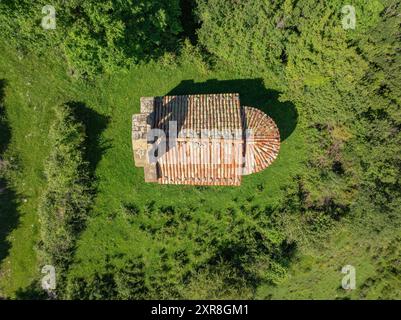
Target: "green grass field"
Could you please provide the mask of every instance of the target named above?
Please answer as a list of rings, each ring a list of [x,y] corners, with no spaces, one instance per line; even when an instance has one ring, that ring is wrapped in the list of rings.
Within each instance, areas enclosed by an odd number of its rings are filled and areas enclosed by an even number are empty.
[[[396,230],[392,230],[389,234],[363,234],[359,228],[355,228],[350,224],[342,224],[341,227],[336,228],[328,239],[320,244],[303,252],[298,257],[291,267],[288,275],[284,281],[276,287],[262,286],[258,289],[258,298],[264,299],[376,299],[381,296],[381,290],[390,282],[397,287],[397,280],[390,278],[378,283],[377,287],[371,286],[370,282],[380,273],[377,266],[381,251],[389,246],[389,242]],[[356,289],[347,291],[342,288],[341,284],[342,278],[346,275],[341,273],[342,266],[351,265],[356,269]],[[392,290],[392,298],[400,298],[400,294]]]
[[[86,230],[80,239],[73,272],[88,272],[102,266],[100,262],[117,247],[120,252],[132,253],[146,249],[152,259],[152,240],[138,233],[134,227],[119,217],[110,219],[125,204],[134,203],[141,207],[154,200],[157,205],[170,205],[181,206],[200,205],[206,210],[226,209],[236,202],[252,198],[254,204],[274,204],[282,195],[282,188],[300,169],[305,150],[304,144],[297,127],[298,115],[293,105],[279,102],[277,92],[261,79],[245,79],[227,72],[210,72],[202,64],[191,59],[179,58],[177,62],[153,62],[138,67],[127,73],[100,78],[89,84],[69,79],[65,70],[55,57],[18,56],[15,51],[3,46],[0,58],[0,78],[6,81],[4,101],[12,131],[9,152],[18,153],[20,173],[16,179],[15,191],[22,200],[14,205],[19,213],[18,224],[7,237],[9,251],[1,262],[1,294],[13,297],[18,290],[27,286],[40,275],[40,267],[37,261],[35,247],[38,236],[38,220],[35,212],[44,183],[43,162],[48,153],[47,134],[52,118],[52,109],[55,105],[67,102],[78,106],[82,112],[82,120],[86,125],[90,143],[88,150],[92,166],[98,179],[98,191],[94,207]],[[275,119],[279,126],[283,141],[278,160],[268,169],[261,173],[245,177],[241,187],[218,187],[166,186],[143,183],[143,170],[134,167],[131,148],[131,114],[139,112],[139,97],[144,96],[189,93],[240,92],[242,104],[260,107]]]
[[[156,206],[201,207],[203,211],[223,210],[251,200],[253,205],[274,206],[282,199],[285,187],[295,175],[305,169],[303,162],[308,151],[302,128],[302,112],[289,103],[279,103],[276,89],[262,79],[247,79],[228,71],[210,71],[199,61],[189,56],[171,57],[139,66],[126,73],[104,76],[89,83],[71,79],[59,58],[50,55],[42,57],[24,56],[3,44],[0,52],[0,78],[4,85],[4,102],[11,129],[11,138],[8,144],[8,154],[15,157],[15,163],[19,170],[15,175],[12,188],[0,195],[1,212],[0,245],[0,295],[12,298],[40,277],[41,264],[36,249],[39,230],[38,218],[36,212],[39,198],[44,186],[43,163],[49,152],[47,133],[53,116],[52,107],[65,102],[78,107],[81,119],[86,125],[89,143],[87,151],[92,169],[97,176],[97,193],[94,206],[86,228],[79,241],[71,274],[84,276],[101,270],[109,256],[117,253],[132,256],[143,254],[149,268],[158,263],[157,251],[159,247],[157,241],[121,216],[121,208],[128,203],[142,208],[154,201]],[[242,104],[261,108],[277,122],[282,136],[282,143],[279,156],[272,166],[260,173],[245,177],[240,187],[215,187],[169,186],[143,183],[143,170],[134,167],[131,148],[131,114],[139,112],[139,97],[173,94],[214,93],[239,91]],[[358,281],[363,282],[376,274],[376,263],[373,258],[392,236],[373,235],[369,238],[359,236],[359,231],[345,221],[318,244],[305,245],[300,250],[285,279],[276,287],[264,285],[257,289],[256,297],[262,299],[313,298],[317,299],[354,298],[375,298],[375,291],[364,296],[359,289],[349,293],[341,289],[341,266],[352,263],[358,270]],[[294,230],[301,226],[293,225]]]

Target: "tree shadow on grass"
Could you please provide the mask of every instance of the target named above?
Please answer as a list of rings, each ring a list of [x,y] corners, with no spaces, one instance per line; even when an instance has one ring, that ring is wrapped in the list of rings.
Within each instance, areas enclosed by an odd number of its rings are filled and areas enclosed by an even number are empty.
[[[82,102],[70,101],[67,104],[71,109],[77,121],[80,121],[85,127],[86,138],[85,143],[84,160],[89,163],[89,169],[91,177],[95,179],[95,173],[97,166],[103,155],[111,146],[110,142],[102,140],[101,136],[103,132],[107,127],[110,121],[109,117],[100,114],[87,106]]]
[[[298,113],[294,105],[289,102],[282,102],[278,101],[279,93],[278,91],[268,89],[264,86],[263,79],[249,79],[227,80],[218,80],[212,79],[204,82],[197,83],[192,80],[184,80],[176,87],[169,92],[168,95],[210,94],[215,93],[239,93],[241,105],[253,107],[260,109],[273,119],[276,123],[280,132],[281,142],[289,137],[295,129],[298,121]]]
[[[183,31],[181,35],[182,38],[188,38],[191,42],[194,46],[198,41],[196,31],[200,27],[200,23],[198,22],[194,12],[196,7],[196,0],[180,0],[181,16],[180,15],[181,24],[183,28]]]
[[[12,230],[18,226],[19,213],[18,212],[18,199],[14,190],[10,187],[6,177],[7,163],[4,159],[4,153],[7,149],[11,138],[11,129],[8,123],[4,107],[4,101],[6,81],[0,78],[0,264],[6,256],[7,257],[10,248],[10,244],[7,238]]]
[[[11,130],[9,126],[5,112],[4,104],[5,88],[7,84],[5,79],[0,79],[0,156],[1,158],[7,148],[11,138]]]
[[[16,292],[16,300],[49,300],[49,297],[45,290],[42,289],[40,285],[40,281],[33,281],[27,287],[18,289]]]
[[[8,256],[9,250],[11,246],[7,238],[13,229],[14,230],[18,225],[19,219],[17,195],[13,189],[9,187],[6,179],[0,178],[0,263]]]

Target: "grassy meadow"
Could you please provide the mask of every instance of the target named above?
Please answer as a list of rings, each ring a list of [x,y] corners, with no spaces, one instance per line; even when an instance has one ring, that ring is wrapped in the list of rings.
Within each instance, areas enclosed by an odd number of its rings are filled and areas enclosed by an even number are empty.
[[[49,151],[47,134],[53,116],[51,108],[60,103],[76,104],[82,111],[82,119],[86,126],[90,143],[87,151],[97,178],[97,195],[87,228],[79,241],[75,263],[72,268],[73,273],[88,273],[103,267],[105,257],[116,250],[129,254],[143,252],[152,261],[156,244],[152,238],[142,233],[138,233],[137,226],[133,226],[117,213],[123,205],[134,203],[141,208],[152,202],[159,206],[200,206],[205,210],[225,209],[238,203],[250,201],[254,204],[273,205],[283,196],[283,188],[302,167],[302,161],[305,154],[305,144],[297,125],[299,115],[293,105],[279,102],[277,92],[261,79],[244,79],[228,72],[213,72],[206,69],[202,62],[185,55],[138,66],[128,72],[99,78],[89,84],[79,80],[72,80],[57,58],[52,56],[37,57],[20,55],[12,49],[3,44],[0,65],[0,78],[5,79],[4,102],[12,129],[8,152],[18,154],[18,170],[13,188],[18,197],[14,210],[18,211],[16,227],[5,231],[1,268],[1,295],[13,297],[20,290],[28,286],[40,276],[40,267],[36,253],[36,243],[38,239],[38,220],[35,212],[44,183],[43,162]],[[215,187],[169,186],[143,183],[143,170],[134,167],[131,148],[131,114],[139,112],[139,97],[146,96],[192,93],[207,93],[240,92],[242,104],[259,107],[276,120],[282,134],[282,143],[279,157],[273,165],[263,172],[245,177],[241,187]],[[6,219],[4,210],[2,219]]]
[[[259,1],[186,0],[125,2],[111,0],[74,2],[54,0],[58,28],[49,30],[40,24],[46,0],[0,2],[0,220],[0,299],[233,299],[401,299],[401,250],[400,243],[401,171],[400,2],[395,0],[354,1],[355,28],[344,27],[344,1],[287,0]],[[131,116],[140,111],[140,97],[203,93],[240,93],[241,105],[259,108],[275,121],[280,131],[281,146],[278,158],[265,171],[243,177],[240,187],[217,187],[145,184],[143,169],[134,167],[131,142]],[[58,288],[48,297],[40,286],[42,266],[50,264],[56,266]],[[356,288],[348,291],[342,288],[343,268],[346,264],[356,268]],[[73,116],[60,119],[60,107]],[[62,171],[57,169],[61,161],[68,162]],[[82,223],[75,229],[78,215]]]

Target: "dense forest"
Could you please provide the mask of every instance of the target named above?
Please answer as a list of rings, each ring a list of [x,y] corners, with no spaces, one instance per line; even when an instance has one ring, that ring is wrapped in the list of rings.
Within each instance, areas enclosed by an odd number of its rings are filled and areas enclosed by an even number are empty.
[[[146,0],[136,1],[88,0],[54,1],[2,0],[0,7],[0,296],[12,299],[231,299],[401,299],[401,281],[401,3],[397,0],[330,0]],[[275,120],[280,130],[282,145],[278,159],[265,171],[245,178],[241,187],[170,186],[144,184],[142,172],[132,162],[130,121],[132,113],[138,112],[140,96],[221,92],[239,92],[244,103],[260,108]],[[42,268],[51,264],[56,270],[57,287],[49,294],[41,288]],[[346,265],[355,266],[358,284],[354,290],[343,290],[341,268]]]

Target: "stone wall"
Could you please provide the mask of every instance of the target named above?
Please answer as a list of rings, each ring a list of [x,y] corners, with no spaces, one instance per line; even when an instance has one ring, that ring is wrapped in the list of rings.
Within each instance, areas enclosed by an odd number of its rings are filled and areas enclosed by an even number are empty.
[[[144,167],[145,182],[157,182],[157,176],[156,165],[149,162],[149,150],[151,149],[151,145],[147,139],[147,135],[151,128],[151,125],[154,108],[154,97],[142,97],[141,100],[141,108],[140,106],[141,113],[133,115],[132,120],[132,143],[135,166],[138,167]]]

